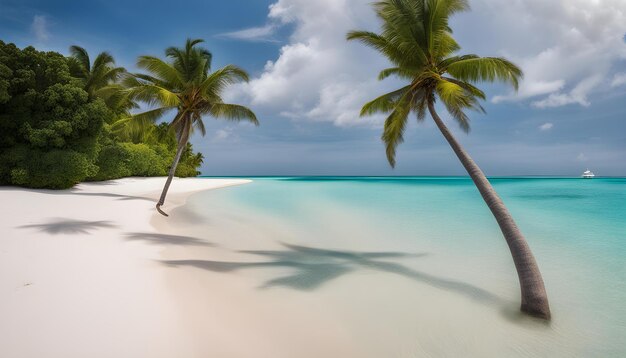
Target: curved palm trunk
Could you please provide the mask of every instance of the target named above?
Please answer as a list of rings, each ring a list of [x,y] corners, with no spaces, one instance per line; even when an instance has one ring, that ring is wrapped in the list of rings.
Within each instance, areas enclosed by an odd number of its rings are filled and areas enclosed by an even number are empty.
[[[550,310],[543,280],[535,259],[525,239],[508,210],[479,167],[455,139],[436,112],[432,101],[428,106],[432,117],[438,127],[469,174],[495,218],[509,246],[519,278],[521,290],[521,311],[533,316],[545,319],[550,319]]]
[[[166,196],[172,181],[178,164],[180,160],[181,156],[188,141],[190,132],[189,123],[184,123],[179,138],[176,155],[175,154],[174,160],[170,168],[167,180],[164,187],[159,200],[156,206],[157,211],[161,214],[165,216],[170,216],[163,211],[159,208],[164,204]]]

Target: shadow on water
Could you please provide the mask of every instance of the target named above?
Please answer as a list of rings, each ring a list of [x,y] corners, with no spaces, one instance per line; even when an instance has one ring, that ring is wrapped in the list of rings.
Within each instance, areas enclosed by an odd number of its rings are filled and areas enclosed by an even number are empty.
[[[112,228],[117,226],[109,221],[88,221],[69,219],[57,218],[45,223],[19,226],[18,228],[28,229],[32,228],[52,235],[61,234],[87,234],[94,230],[104,228]]]
[[[243,253],[256,255],[269,259],[269,261],[247,262],[232,262],[201,260],[173,260],[161,261],[166,265],[175,267],[180,266],[188,266],[216,272],[231,272],[244,269],[250,269],[280,267],[294,269],[292,274],[271,279],[262,284],[258,289],[265,289],[278,286],[307,291],[313,290],[332,280],[361,269],[368,269],[402,276],[416,282],[426,284],[441,289],[460,294],[481,303],[504,305],[506,301],[490,292],[470,284],[417,271],[400,264],[384,260],[388,260],[404,258],[418,258],[428,255],[424,253],[412,254],[393,252],[362,252],[329,250],[282,243],[285,250],[267,251],[263,250],[239,251]]]
[[[146,233],[137,232],[133,233],[129,233],[125,235],[126,240],[131,241],[143,241],[151,244],[158,245],[171,245],[194,246],[215,246],[215,245],[207,241],[197,238],[188,236],[172,235],[153,233]]]

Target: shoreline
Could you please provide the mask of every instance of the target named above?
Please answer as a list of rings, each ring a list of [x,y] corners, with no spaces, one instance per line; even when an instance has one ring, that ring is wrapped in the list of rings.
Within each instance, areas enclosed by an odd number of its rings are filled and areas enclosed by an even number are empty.
[[[0,217],[6,218],[0,222],[0,317],[0,356],[13,357],[55,356],[72,357],[151,357],[196,356],[195,348],[189,338],[187,324],[181,317],[174,295],[168,288],[164,278],[167,268],[158,263],[161,253],[170,242],[151,224],[156,214],[153,203],[158,199],[165,177],[127,178],[103,182],[80,183],[72,189],[55,191],[7,187],[0,188],[0,197],[4,204],[0,208]],[[184,204],[189,196],[200,191],[249,183],[245,180],[224,179],[174,178],[165,209],[172,210]]]

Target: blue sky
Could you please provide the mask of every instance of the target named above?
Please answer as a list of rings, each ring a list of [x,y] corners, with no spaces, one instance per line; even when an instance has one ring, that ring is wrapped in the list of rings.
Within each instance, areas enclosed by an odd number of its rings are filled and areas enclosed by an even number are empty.
[[[207,136],[193,138],[194,147],[205,154],[204,175],[464,175],[462,168],[434,125],[428,120],[418,125],[413,120],[399,149],[396,170],[389,169],[380,138],[382,117],[360,119],[357,115],[360,104],[400,85],[397,80],[376,81],[377,72],[388,64],[377,53],[343,39],[348,29],[378,29],[378,23],[369,6],[370,0],[274,0],[184,1],[176,5],[154,1],[64,1],[0,0],[0,40],[65,53],[72,43],[86,47],[92,55],[105,50],[113,54],[119,64],[133,71],[137,55],[160,55],[167,46],[181,45],[187,37],[203,38],[214,56],[214,69],[232,62],[250,71],[252,82],[233,88],[225,98],[253,108],[263,124],[258,128],[206,118]],[[588,167],[600,175],[626,175],[626,0],[511,0],[470,0],[473,11],[456,16],[451,23],[464,52],[490,56],[506,56],[521,66],[526,75],[517,95],[501,85],[483,86],[488,92],[487,115],[471,114],[472,130],[468,136],[455,129],[458,138],[488,175],[578,175]]]

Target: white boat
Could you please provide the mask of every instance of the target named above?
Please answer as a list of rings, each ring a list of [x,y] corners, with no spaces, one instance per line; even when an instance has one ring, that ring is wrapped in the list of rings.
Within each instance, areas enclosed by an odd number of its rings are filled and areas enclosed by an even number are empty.
[[[582,178],[589,179],[594,178],[595,176],[595,174],[589,170],[588,169],[582,174]]]

